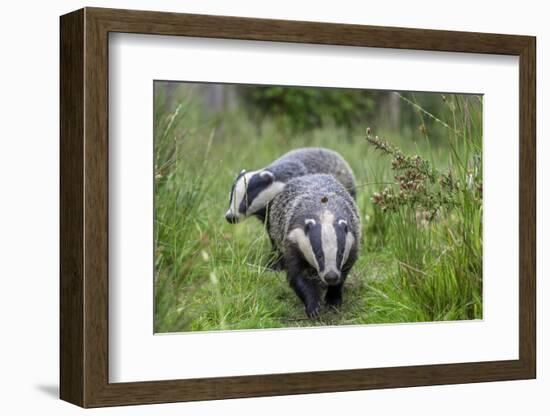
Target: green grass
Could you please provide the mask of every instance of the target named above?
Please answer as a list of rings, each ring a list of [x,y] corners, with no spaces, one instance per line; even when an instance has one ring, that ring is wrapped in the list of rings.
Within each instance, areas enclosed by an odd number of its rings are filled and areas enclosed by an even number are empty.
[[[372,195],[394,181],[390,157],[378,151],[365,140],[365,126],[358,126],[355,132],[329,127],[290,137],[283,133],[275,121],[266,119],[258,126],[239,110],[208,118],[200,109],[198,98],[182,90],[176,111],[167,111],[161,94],[156,95],[155,110],[155,332],[244,329],[476,319],[482,317],[482,267],[481,201],[463,185],[454,197],[456,204],[442,209],[436,219],[426,224],[419,224],[415,208],[408,206],[384,212],[371,202]],[[363,242],[358,260],[345,285],[343,306],[337,311],[324,309],[319,320],[312,321],[305,318],[303,306],[286,282],[285,274],[268,271],[264,267],[270,253],[269,240],[262,224],[253,217],[238,225],[227,224],[224,218],[230,188],[236,174],[242,169],[256,169],[266,165],[290,149],[304,146],[324,146],[340,152],[353,168],[358,185],[358,205],[363,224]],[[434,146],[427,130],[403,129],[411,133],[387,135],[405,154],[419,154],[442,172],[450,169],[459,183],[465,184],[481,151],[481,103],[459,96],[448,96],[438,117],[446,117],[446,136]],[[419,124],[428,115],[419,112]],[[403,105],[414,105],[403,100]]]

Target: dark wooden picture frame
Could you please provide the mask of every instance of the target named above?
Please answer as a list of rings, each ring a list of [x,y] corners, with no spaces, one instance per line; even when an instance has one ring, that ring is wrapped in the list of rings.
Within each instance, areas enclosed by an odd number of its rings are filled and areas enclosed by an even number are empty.
[[[342,391],[536,378],[535,288],[536,216],[535,82],[536,42],[534,37],[522,36],[396,28],[138,11],[85,8],[60,17],[60,58],[61,73],[60,109],[61,159],[60,198],[60,395],[63,400],[85,407],[91,407]],[[108,36],[110,32],[287,42],[509,55],[518,56],[520,69],[519,132],[520,181],[519,232],[519,359],[515,360],[281,374],[123,383],[109,383],[108,372],[108,67]]]

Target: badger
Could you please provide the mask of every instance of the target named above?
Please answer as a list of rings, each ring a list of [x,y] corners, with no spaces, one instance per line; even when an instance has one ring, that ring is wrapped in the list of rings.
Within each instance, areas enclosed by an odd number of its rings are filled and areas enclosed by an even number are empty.
[[[224,216],[229,223],[237,223],[250,216],[255,216],[264,223],[266,219],[266,207],[271,200],[284,189],[285,183],[294,178],[309,174],[323,173],[333,175],[354,199],[356,194],[354,175],[348,163],[336,152],[328,149],[311,147],[298,149],[289,152],[262,169],[247,172],[246,170],[241,171],[234,181],[229,197],[229,207]]]
[[[293,179],[287,182],[285,188],[269,203],[268,218],[268,230],[270,237],[282,254],[287,272],[288,282],[305,306],[306,315],[311,319],[318,317],[320,310],[320,291],[326,287],[325,301],[328,306],[337,307],[342,304],[342,289],[347,276],[356,260],[361,238],[361,225],[355,201],[341,184],[332,175],[322,174],[314,174]]]

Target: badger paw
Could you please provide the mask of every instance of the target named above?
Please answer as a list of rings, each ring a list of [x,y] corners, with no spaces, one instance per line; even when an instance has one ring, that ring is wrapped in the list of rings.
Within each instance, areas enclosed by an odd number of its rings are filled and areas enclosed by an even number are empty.
[[[319,318],[320,312],[320,307],[319,303],[314,303],[307,306],[306,305],[305,312],[309,319],[315,319]]]
[[[268,261],[266,265],[266,268],[272,271],[281,271],[285,269],[285,266],[284,259],[280,257],[281,258],[275,258]]]
[[[334,308],[339,308],[342,304],[342,296],[328,293],[325,297],[325,301],[327,306]]]

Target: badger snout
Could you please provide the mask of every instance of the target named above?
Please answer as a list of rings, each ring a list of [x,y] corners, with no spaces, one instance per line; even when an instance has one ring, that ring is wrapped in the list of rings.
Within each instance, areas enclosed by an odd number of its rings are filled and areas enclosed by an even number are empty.
[[[340,274],[334,271],[330,271],[323,275],[322,278],[328,285],[335,285],[339,283],[340,279]]]
[[[231,212],[232,211],[227,211],[225,215],[225,217],[226,221],[232,224],[235,224],[239,222],[239,217]]]

